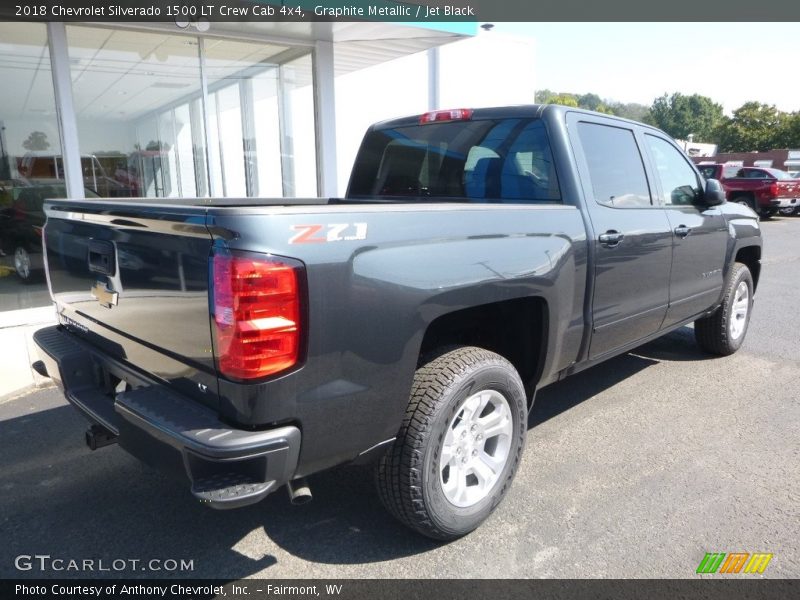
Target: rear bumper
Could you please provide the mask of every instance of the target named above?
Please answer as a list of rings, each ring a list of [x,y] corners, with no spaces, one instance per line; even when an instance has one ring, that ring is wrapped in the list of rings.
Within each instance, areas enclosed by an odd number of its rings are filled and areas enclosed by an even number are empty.
[[[800,199],[796,198],[778,198],[770,200],[770,205],[774,208],[785,208],[796,207],[800,203]]]
[[[214,412],[154,381],[149,381],[123,363],[100,353],[60,326],[53,326],[36,331],[34,339],[48,374],[63,391],[67,399],[92,422],[102,426],[118,437],[119,444],[130,453],[151,465],[188,476],[193,494],[198,500],[215,508],[233,508],[257,502],[292,479],[296,469],[300,446],[300,429],[291,425],[260,431],[241,430],[222,423]],[[134,389],[120,393],[107,388],[118,379],[128,382]]]

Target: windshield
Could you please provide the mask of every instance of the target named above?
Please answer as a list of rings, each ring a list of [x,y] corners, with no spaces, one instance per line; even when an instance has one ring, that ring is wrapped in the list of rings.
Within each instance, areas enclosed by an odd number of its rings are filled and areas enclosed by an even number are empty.
[[[777,169],[766,169],[770,175],[774,177],[779,180],[784,180],[793,179],[793,177],[788,173],[784,171]]]
[[[544,125],[539,119],[510,118],[506,119],[473,120],[408,126],[375,130],[367,134],[357,157],[348,194],[350,198],[373,198],[409,201],[449,199],[459,201],[482,202],[486,201],[524,203],[531,202],[555,202],[560,200],[560,193],[548,138]]]

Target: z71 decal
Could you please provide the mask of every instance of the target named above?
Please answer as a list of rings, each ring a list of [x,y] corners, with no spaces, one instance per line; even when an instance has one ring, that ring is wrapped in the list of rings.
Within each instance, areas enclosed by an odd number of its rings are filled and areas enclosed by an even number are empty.
[[[294,225],[291,229],[297,233],[289,239],[289,244],[323,243],[327,242],[346,241],[365,240],[367,236],[367,223],[348,223],[344,224],[332,224],[324,225],[320,224],[306,225]]]

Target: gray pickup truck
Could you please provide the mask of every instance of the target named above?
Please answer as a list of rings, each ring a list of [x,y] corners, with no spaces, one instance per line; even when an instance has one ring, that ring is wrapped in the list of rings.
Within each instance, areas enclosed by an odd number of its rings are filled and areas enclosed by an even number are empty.
[[[347,462],[375,463],[378,494],[393,516],[424,535],[445,541],[470,532],[492,513],[509,488],[523,454],[529,412],[538,389],[692,322],[698,344],[712,355],[735,353],[745,338],[760,270],[761,235],[756,215],[746,207],[727,202],[718,181],[704,179],[672,139],[655,128],[609,116],[551,105],[434,112],[373,125],[363,140],[344,199],[48,200],[44,242],[48,280],[60,323],[34,334],[42,358],[33,367],[53,379],[91,423],[85,438],[92,449],[115,442],[144,461],[187,477],[193,495],[211,508],[231,508],[255,503],[283,485],[297,504],[312,497],[307,476]]]

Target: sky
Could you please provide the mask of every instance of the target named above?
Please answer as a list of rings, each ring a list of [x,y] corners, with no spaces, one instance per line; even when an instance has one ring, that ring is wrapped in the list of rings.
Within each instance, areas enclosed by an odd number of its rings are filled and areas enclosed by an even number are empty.
[[[800,37],[800,23],[495,23],[495,30],[534,38],[536,45],[536,88],[560,92],[595,93],[604,98],[650,105],[655,98],[665,93],[702,94],[723,105],[727,115],[749,100],[772,104],[785,111],[800,111],[800,64],[797,60]]]
[[[533,103],[534,90],[549,89],[556,92],[595,93],[605,99],[651,105],[655,98],[665,93],[702,94],[722,105],[727,115],[749,100],[772,104],[785,111],[800,111],[800,65],[796,48],[800,40],[800,23],[731,24],[671,23],[496,23],[490,32],[479,31],[475,38],[442,46],[439,109]],[[423,52],[336,77],[337,165],[339,193],[343,195],[363,133],[371,123],[389,118],[417,114],[428,110],[428,58]]]

